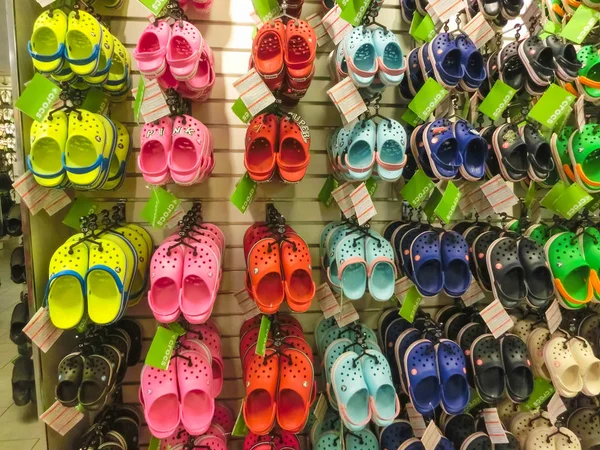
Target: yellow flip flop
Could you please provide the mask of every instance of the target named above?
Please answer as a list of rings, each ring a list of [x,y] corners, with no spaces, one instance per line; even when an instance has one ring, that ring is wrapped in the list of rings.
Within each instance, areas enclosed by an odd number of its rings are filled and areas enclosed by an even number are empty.
[[[51,259],[49,270],[50,277],[47,285],[45,298],[47,303],[51,320],[55,327],[62,329],[70,329],[76,327],[83,318],[85,311],[85,278],[88,268],[89,250],[86,242],[82,242],[70,249],[72,245],[77,243],[84,235],[80,233],[71,237],[60,247],[56,250]]]
[[[92,75],[97,71],[100,58],[100,45],[102,41],[102,30],[100,24],[97,19],[90,14],[84,11],[77,10],[69,13],[68,20],[68,27],[66,35],[66,57],[71,66],[72,71],[79,76],[87,76]]]
[[[114,36],[102,25],[100,25],[102,32],[102,40],[100,50],[100,57],[97,70],[94,75],[85,76],[84,79],[87,83],[94,85],[101,85],[108,79],[108,75],[111,67],[114,50]]]
[[[131,243],[137,254],[137,269],[134,275],[129,297],[129,306],[136,305],[146,288],[148,280],[148,274],[150,255],[147,244],[143,236],[138,232],[126,226],[114,229],[115,231],[121,234]]]
[[[125,178],[127,160],[131,150],[131,140],[128,131],[124,125],[117,121],[113,121],[117,131],[116,143],[116,147],[112,157],[108,165],[109,171],[108,177],[102,188],[104,190],[116,190],[121,187]]]
[[[109,72],[108,79],[104,85],[104,89],[109,92],[116,93],[114,92],[121,93],[126,88],[127,88],[130,76],[131,60],[130,56],[127,50],[119,40],[115,38],[114,41],[114,50],[112,62]]]
[[[28,169],[33,173],[35,179],[41,186],[48,187],[56,187],[65,181],[66,176],[62,161],[67,139],[68,125],[68,120],[66,115],[63,111],[59,111],[52,114],[52,118],[48,117],[41,122],[34,121],[32,125],[30,133],[31,141],[31,148],[27,160]]]
[[[68,21],[65,13],[59,9],[44,11],[35,21],[31,38],[28,44],[28,50],[33,60],[34,67],[39,71],[45,73],[51,73],[60,70],[63,64],[66,52],[65,42],[67,31],[67,25]]]

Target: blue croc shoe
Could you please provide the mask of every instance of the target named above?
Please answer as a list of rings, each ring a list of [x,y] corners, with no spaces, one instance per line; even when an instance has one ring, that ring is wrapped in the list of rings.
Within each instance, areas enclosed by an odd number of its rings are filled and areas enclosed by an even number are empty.
[[[415,0],[401,0],[400,2],[401,16],[404,21],[408,24],[412,22],[416,8],[416,4]]]
[[[392,375],[395,386],[400,386],[399,370],[399,366],[396,366],[395,351],[395,343],[405,330],[411,328],[411,324],[405,319],[398,316],[395,320],[390,323],[385,332],[384,346],[384,351],[392,369]]]
[[[424,230],[421,226],[417,228],[410,228],[402,237],[400,241],[400,246],[401,260],[404,272],[406,276],[414,282],[414,271],[411,259],[410,250],[411,246],[414,241]]]
[[[351,233],[341,239],[335,250],[335,254],[340,282],[340,286],[346,299],[353,300],[358,300],[362,298],[366,291],[367,285],[367,267],[365,259],[365,237],[358,233]]]
[[[459,168],[463,165],[463,161],[462,156],[459,150],[458,142],[452,130],[452,123],[446,119],[438,119],[427,126],[424,132],[423,140],[425,149],[433,172],[437,178],[448,180],[454,179],[458,173]]]
[[[436,353],[433,343],[428,340],[422,339],[415,342],[410,346],[405,354],[405,365],[407,376],[409,394],[416,411],[426,417],[431,417],[441,400],[440,383],[438,372]]]
[[[442,267],[444,274],[444,291],[451,297],[460,297],[466,292],[470,285],[472,276],[469,265],[469,248],[463,236],[456,232],[452,231],[446,231],[441,234],[440,247],[442,263]]]
[[[334,327],[339,329],[336,322],[335,317],[331,317],[327,319],[324,317],[322,317],[317,324],[314,331],[315,339],[317,347],[318,354],[322,356],[326,349],[327,348],[321,348],[320,344],[322,337],[326,334],[328,330],[333,329]]]
[[[378,69],[377,58],[372,36],[372,31],[361,25],[352,30],[345,38],[343,42],[348,72],[350,77],[356,86],[361,87],[368,87],[373,81]]]
[[[399,308],[395,307],[394,308],[386,309],[380,314],[378,321],[377,335],[379,344],[383,348],[385,348],[385,333],[388,327],[393,321],[399,317]]]
[[[430,123],[426,123],[416,127],[411,134],[410,143],[410,149],[416,164],[418,168],[422,169],[425,173],[432,181],[437,182],[438,178],[432,169],[431,164],[426,152],[424,140],[424,133]]]
[[[325,353],[323,359],[323,363],[325,372],[326,386],[326,390],[331,406],[336,410],[338,410],[336,399],[331,389],[331,371],[335,362],[336,362],[337,358],[347,351],[351,349],[352,345],[352,341],[347,338],[340,338],[331,343],[325,350]]]
[[[336,50],[331,52],[328,58],[329,67],[331,80],[336,83],[340,81],[348,76],[348,70],[345,56],[344,51],[344,46],[343,42],[337,46]]]
[[[393,182],[399,180],[402,175],[403,169],[407,162],[406,148],[407,142],[407,138],[405,130],[399,122],[391,120],[382,121],[377,127],[377,153],[375,154],[376,164],[376,172],[383,181]]]
[[[424,81],[433,76],[434,76],[433,67],[429,58],[429,45],[422,45],[418,50],[418,60],[421,71]]]
[[[372,36],[377,58],[380,79],[383,84],[389,86],[395,86],[399,85],[403,78],[406,70],[406,62],[398,39],[392,31],[382,28],[378,28],[372,32]]]
[[[403,275],[407,275],[403,267],[402,254],[401,245],[401,241],[404,235],[410,230],[414,228],[414,224],[408,223],[409,224],[404,224],[396,229],[392,235],[390,241],[393,247],[394,251],[396,266],[398,270]]]
[[[361,358],[362,370],[365,382],[369,391],[369,405],[371,412],[372,420],[379,426],[386,426],[392,423],[400,412],[400,403],[393,382],[390,365],[382,353],[372,350],[366,350],[366,354]]]
[[[453,443],[447,438],[443,436],[442,436],[439,441],[435,448],[435,450],[455,450]]]
[[[462,52],[457,46],[457,42],[450,33],[440,33],[428,44],[424,44],[429,46],[429,59],[433,67],[433,71],[436,79],[442,86],[448,89],[455,88],[459,82],[465,75],[465,70],[462,61]]]
[[[342,158],[342,166],[348,170],[347,176],[351,181],[365,181],[371,176],[375,162],[375,153],[377,134],[377,125],[371,120],[367,120],[358,123],[353,129],[350,136],[349,144],[345,149]]]
[[[335,432],[339,431],[339,416],[337,412],[332,408],[328,407],[325,414],[324,418],[321,422],[317,421],[311,426],[310,434],[310,438],[314,449],[317,442],[322,435],[327,432]]]
[[[459,169],[460,173],[466,181],[476,181],[482,179],[485,174],[486,163],[488,156],[488,143],[467,121],[460,119],[455,122],[452,126],[452,130],[458,144],[458,148],[463,160],[463,164]]]
[[[470,38],[463,34],[460,34],[455,40],[457,48],[461,51],[461,63],[464,69],[464,78],[459,81],[460,87],[467,92],[476,92],[486,79],[487,75],[485,66],[486,66],[484,59],[482,55]]]
[[[414,97],[424,84],[425,80],[421,67],[419,63],[419,49],[415,47],[409,54],[407,60],[407,72],[406,76],[410,93]]]
[[[365,249],[368,278],[368,288],[371,295],[376,301],[384,302],[389,300],[394,294],[395,283],[397,272],[394,260],[394,253],[391,244],[380,235],[371,231],[370,236],[366,238]]]
[[[332,167],[335,173],[339,178],[348,180],[348,168],[344,164],[343,160],[345,152],[349,146],[353,128],[348,129],[344,128],[340,128],[333,143],[332,154]]]
[[[404,442],[398,449],[399,450],[425,450],[425,448],[421,440],[417,438],[411,438]]]
[[[327,275],[327,280],[333,290],[339,293],[341,290],[338,265],[336,260],[335,253],[337,247],[340,241],[345,237],[348,230],[348,225],[342,224],[334,229],[326,236],[325,247],[327,253],[327,257],[323,259],[324,263],[324,269]]]
[[[441,339],[439,344],[436,345],[437,361],[441,390],[441,403],[442,407],[446,413],[453,415],[461,413],[467,406],[469,402],[470,396],[469,386],[466,374],[467,373],[466,364],[463,352],[461,348],[456,342],[446,339]]]
[[[371,419],[371,411],[369,407],[369,392],[363,376],[362,368],[358,354],[354,352],[347,352],[338,357],[332,368],[331,376],[333,391],[336,398],[341,419],[346,427],[351,431],[355,432],[363,430]]]
[[[381,429],[379,436],[379,441],[382,449],[392,450],[397,449],[406,441],[414,437],[414,433],[409,421],[400,419],[398,419],[391,424]]]
[[[402,220],[398,220],[391,222],[387,225],[385,227],[383,231],[383,235],[384,239],[385,239],[391,243],[392,243],[392,236],[394,232],[395,231],[401,226],[405,224],[406,223]]]
[[[413,280],[417,288],[422,295],[427,297],[431,297],[440,293],[444,286],[444,273],[442,269],[442,263],[439,233],[435,231],[425,231],[418,235],[410,247],[410,255],[413,271]]]
[[[404,357],[409,347],[415,342],[421,338],[421,332],[415,328],[408,328],[402,333],[396,341],[394,348],[394,353],[402,390],[408,395],[408,387],[407,376],[404,365]]]

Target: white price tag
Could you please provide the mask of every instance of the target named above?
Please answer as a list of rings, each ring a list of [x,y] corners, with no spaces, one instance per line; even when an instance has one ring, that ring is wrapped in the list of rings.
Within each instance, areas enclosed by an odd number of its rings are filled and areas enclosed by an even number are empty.
[[[250,295],[246,289],[244,289],[234,294],[234,295],[244,315],[245,320],[248,320],[260,314],[260,312],[255,302]]]
[[[466,292],[461,297],[464,303],[467,307],[472,305],[484,299],[485,295],[481,288],[475,279],[472,278],[470,285]]]
[[[555,332],[559,327],[562,321],[562,316],[559,305],[557,300],[554,300],[548,309],[546,310],[545,315],[549,330],[551,334]]]
[[[479,12],[464,27],[464,31],[473,42],[478,49],[485,45],[490,40],[494,37],[495,33],[481,12]]]
[[[552,424],[554,425],[560,415],[567,411],[567,409],[558,392],[556,392],[550,400],[547,407],[549,417]]]
[[[484,320],[494,337],[497,339],[513,327],[514,323],[499,300],[495,300],[482,310],[480,314]]]
[[[426,427],[424,419],[422,415],[416,411],[412,403],[407,403],[406,407],[410,423],[414,433],[415,437],[419,438],[423,437]]]
[[[339,44],[349,32],[353,29],[352,25],[344,20],[340,16],[342,11],[339,5],[337,3],[323,18],[322,23],[324,28],[331,38],[335,45]]]
[[[332,88],[327,91],[327,93],[334,103],[336,107],[342,116],[343,121],[345,125],[352,123],[362,114],[368,110],[364,101],[350,77],[346,77]]]
[[[319,15],[315,13],[307,17],[306,20],[309,24],[314,30],[316,35],[317,40],[317,44],[319,47],[325,44],[330,41],[330,37],[327,32],[323,24],[323,19]]]
[[[480,189],[479,183],[475,182],[468,182],[464,181],[458,185],[458,189],[461,194],[459,202],[459,207],[462,213],[465,215],[469,214],[474,208],[474,204],[482,198],[483,198],[483,194]]]
[[[533,34],[536,35],[541,28],[541,20],[536,20],[535,18],[542,15],[542,11],[537,1],[533,0],[529,0],[528,6],[527,7],[521,16],[521,18],[525,26],[522,33],[521,39],[524,39],[530,36],[529,29],[533,22],[537,22]]]
[[[171,114],[170,109],[166,102],[165,96],[162,91],[156,79],[153,80],[144,80],[145,86],[144,97],[141,106],[141,113],[145,123],[153,122]],[[134,89],[133,95],[136,95],[138,89]]]
[[[395,282],[395,287],[394,292],[399,301],[403,299],[406,294],[414,284],[406,275]]]
[[[178,205],[172,214],[171,218],[169,220],[166,225],[168,229],[172,229],[178,226],[178,222],[182,219],[185,214],[185,212],[182,207],[181,205]]]
[[[481,190],[489,203],[489,206],[479,213],[484,216],[494,213],[498,214],[502,212],[509,212],[513,206],[518,204],[518,198],[499,174],[481,186]]]
[[[57,0],[36,0],[38,4],[40,4],[41,7],[44,8],[50,5],[56,1]]]
[[[435,450],[442,437],[442,433],[441,432],[432,419],[424,433],[421,439],[422,443],[426,450]]]
[[[48,194],[43,201],[43,208],[45,209],[49,216],[51,216],[55,214],[66,206],[71,203],[71,199],[63,190],[55,189],[51,189]]]
[[[252,115],[253,116],[257,115],[267,107],[275,102],[275,98],[269,89],[266,84],[253,67],[247,74],[241,77],[233,83],[234,87],[239,94],[242,101]]]
[[[348,182],[347,182],[337,188],[332,192],[332,196],[333,196],[345,217],[348,218],[353,217],[355,213],[353,204],[350,195],[354,189],[352,185]]]
[[[345,302],[341,307],[341,311],[335,317],[337,323],[340,328],[359,320],[359,316],[352,302]]]
[[[66,435],[69,431],[73,428],[84,418],[84,414],[76,407],[68,407],[64,406],[57,400],[53,405],[48,408],[39,418],[47,425],[62,436]]]
[[[56,328],[51,321],[48,309],[47,307],[41,307],[22,330],[40,350],[45,353],[49,350],[63,333],[64,330]]]
[[[43,209],[43,202],[50,190],[39,185],[35,180],[33,174],[29,171],[27,171],[13,183],[13,187],[23,203],[26,205],[32,215],[36,214]]]
[[[583,129],[586,123],[585,113],[584,110],[584,104],[585,98],[581,95],[577,100],[574,107],[575,108],[575,112],[577,124],[578,128],[580,132],[584,130]]]
[[[359,225],[363,225],[364,224],[377,214],[377,212],[364,182],[362,182],[350,195],[351,199]]]
[[[498,412],[496,408],[487,408],[483,410],[485,424],[489,437],[493,444],[508,444],[509,442],[499,417]]]
[[[435,10],[432,6],[430,2],[429,4],[426,5],[426,11],[429,15],[431,18],[433,22],[436,26],[440,23],[440,19],[438,15]]]
[[[321,310],[325,318],[329,318],[335,316],[341,312],[341,308],[338,302],[327,283],[323,283],[320,287],[316,289],[315,296],[319,304]]]

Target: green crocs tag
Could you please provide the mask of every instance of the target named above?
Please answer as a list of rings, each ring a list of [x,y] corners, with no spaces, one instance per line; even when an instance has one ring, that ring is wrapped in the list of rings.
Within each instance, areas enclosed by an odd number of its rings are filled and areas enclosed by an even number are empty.
[[[540,377],[534,378],[533,389],[532,393],[527,401],[523,403],[521,403],[519,407],[521,411],[525,412],[538,409],[549,399],[554,395],[555,389],[551,383],[551,382],[547,380]]]
[[[248,123],[254,118],[240,97],[233,103],[232,110],[237,117],[244,123]]]
[[[161,12],[165,6],[168,2],[168,0],[138,0],[155,16],[159,16]]]
[[[108,110],[108,106],[111,104],[107,96],[101,89],[95,88],[91,88],[88,92],[84,101],[81,108],[96,114],[105,114]]]
[[[376,180],[372,177],[365,182],[365,185],[370,197],[374,198],[373,197],[377,190],[378,184]]]
[[[516,90],[500,80],[497,80],[488,94],[479,106],[478,110],[494,121],[498,119],[506,109],[516,93]]]
[[[404,299],[400,310],[399,315],[411,323],[413,323],[420,305],[422,301],[422,297],[415,286],[414,286],[409,289]]]
[[[562,181],[558,181],[550,190],[540,201],[540,205],[557,213],[554,209],[554,204],[557,199],[566,191],[567,187],[566,183]]]
[[[421,121],[417,115],[411,110],[410,109],[406,109],[406,110],[401,117],[401,120],[405,121],[408,124],[414,127],[418,125]]]
[[[250,432],[245,422],[243,412],[244,402],[242,402],[235,424],[232,431],[232,436],[237,437],[244,437]]]
[[[588,6],[581,4],[559,35],[577,44],[581,44],[597,23],[600,17],[600,12],[590,8]]]
[[[329,175],[326,180],[318,195],[319,200],[325,207],[329,208],[334,200],[332,193],[339,185],[339,182],[332,176],[334,175]]]
[[[419,169],[400,191],[400,195],[405,200],[414,208],[416,208],[422,204],[428,198],[431,191],[435,188],[435,184],[431,180],[424,172],[423,170]]]
[[[421,120],[427,120],[439,104],[447,95],[448,91],[444,88],[433,78],[429,78],[410,103],[409,103],[408,108],[412,110]]]
[[[559,134],[562,130],[567,124],[570,117],[573,111],[572,107],[567,107],[562,114],[555,123],[553,128],[548,134],[546,138],[548,142],[551,138],[552,134],[555,133]]]
[[[153,227],[161,229],[165,227],[171,217],[181,202],[176,196],[162,188],[154,186],[152,189],[150,200],[145,205],[141,212],[141,216]]]
[[[578,212],[593,200],[592,196],[587,192],[578,184],[573,184],[567,188],[555,201],[552,209],[556,211],[566,219],[570,219]]]
[[[153,339],[145,359],[145,364],[152,367],[162,370],[167,370],[171,360],[173,350],[179,337],[178,333],[169,329],[159,326]]]
[[[262,315],[261,322],[258,339],[255,353],[261,356],[264,356],[266,351],[266,347],[268,336],[271,326],[271,322],[267,315]]]
[[[176,333],[180,336],[182,336],[186,334],[186,330],[185,329],[182,325],[177,322],[173,322],[173,323],[168,324],[168,328],[172,331]]]
[[[145,86],[144,77],[140,76],[136,94],[135,99],[133,105],[134,119],[136,123],[140,124],[141,108],[145,94]]]
[[[277,0],[252,0],[253,5],[256,13],[264,24],[280,14],[281,10],[280,6]]]
[[[562,29],[562,25],[551,21],[552,20],[548,20],[544,25],[543,29],[546,33],[551,34],[558,34],[560,33]]]
[[[447,225],[451,220],[457,207],[462,195],[458,188],[450,181],[449,181],[443,193],[439,188],[434,189],[431,196],[423,209],[429,220],[432,220],[436,217]]]
[[[76,330],[80,333],[84,333],[86,330],[90,322],[90,319],[87,313],[84,313],[84,314],[81,320],[77,326],[76,325]]]
[[[236,185],[236,187],[229,201],[239,210],[243,213],[245,213],[247,209],[254,199],[257,189],[257,183],[251,179],[247,172],[246,172]]]
[[[341,12],[340,17],[347,22],[356,27],[361,24],[363,18],[368,10],[371,0],[337,0],[337,3],[340,7],[342,11]]]
[[[432,19],[429,15],[422,16],[417,12],[415,11],[409,32],[416,40],[429,42],[434,38],[436,34],[435,25]]]
[[[552,84],[530,111],[527,117],[535,120],[544,126],[550,129],[554,129],[556,123],[573,103],[576,97],[564,89],[555,84]]]
[[[531,180],[525,196],[524,201],[525,205],[528,209],[531,208],[533,202],[536,197],[536,193],[537,187],[535,182],[532,181]]]
[[[473,408],[477,407],[478,405],[482,403],[482,400],[480,396],[476,390],[470,387],[469,386],[470,394],[470,399],[468,404],[465,410],[466,413],[470,412]]]
[[[149,444],[148,449],[149,450],[159,450],[160,446],[160,440],[157,438],[153,436],[152,437]]]
[[[592,196],[593,200],[587,206],[587,210],[591,213],[593,213],[600,209],[600,194],[592,194]]]
[[[31,80],[27,83],[25,88],[20,97],[16,100],[15,107],[37,122],[43,121],[56,102],[59,98],[61,92],[61,88],[39,73],[36,73]]]
[[[78,231],[81,229],[81,218],[88,216],[88,215],[96,213],[100,205],[95,201],[87,197],[77,197],[70,208],[62,223]]]

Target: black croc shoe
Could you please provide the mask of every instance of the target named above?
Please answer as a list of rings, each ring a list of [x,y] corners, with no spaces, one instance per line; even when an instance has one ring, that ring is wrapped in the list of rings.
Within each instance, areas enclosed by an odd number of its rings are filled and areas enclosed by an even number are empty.
[[[505,372],[507,392],[510,399],[516,403],[521,403],[527,400],[530,396],[533,390],[533,375],[528,357],[528,352],[527,345],[518,336],[511,334],[507,334],[502,338],[500,343],[502,360]]]
[[[536,127],[531,124],[526,124],[520,131],[523,140],[527,146],[528,152],[529,168],[528,173],[530,178],[534,181],[542,182],[549,177],[551,171],[555,169],[555,164],[552,155],[552,151],[550,145],[542,136]]]
[[[505,389],[505,373],[502,361],[499,341],[495,339],[493,335],[489,334],[485,334],[477,338],[472,344],[470,356],[474,373],[474,377],[476,389],[483,401],[489,403],[495,403],[502,399]]]
[[[528,73],[526,75],[525,90],[528,94],[535,97],[539,97],[543,95],[546,91],[548,89],[548,85],[540,85],[535,82]]]
[[[573,45],[569,43],[565,43],[557,36],[551,35],[546,38],[545,43],[552,51],[555,71],[557,76],[562,80],[566,82],[572,82],[577,78],[579,70],[582,68],[582,63],[577,58],[577,51]]]
[[[502,17],[508,20],[512,20],[520,16],[520,12],[524,5],[524,0],[501,0],[501,13]]]
[[[486,257],[494,298],[498,299],[505,308],[510,309],[515,308],[525,302],[527,294],[527,288],[525,280],[525,273],[518,256],[517,243],[515,239],[510,237],[503,237],[494,241],[488,249]]]
[[[474,264],[479,284],[484,291],[492,292],[492,288],[491,281],[486,259],[487,252],[489,248],[500,236],[499,230],[490,230],[479,235],[475,240],[473,244],[473,251],[471,257],[474,261]]]
[[[505,180],[514,182],[518,182],[527,177],[529,167],[528,158],[528,150],[527,146],[521,137],[516,125],[507,123],[502,125],[495,130],[493,137],[493,147],[495,155],[499,165],[500,171]]]
[[[526,238],[522,238],[517,242],[519,259],[524,270],[528,290],[527,297],[527,303],[534,308],[545,308],[554,297],[554,286],[552,273],[548,267],[543,247],[533,240]]]
[[[470,414],[466,413],[455,415],[448,418],[444,426],[444,434],[452,443],[455,449],[460,449],[462,444],[469,436],[475,432],[475,420]]]
[[[492,178],[497,175],[501,175],[499,164],[495,153],[493,149],[493,136],[497,126],[489,126],[480,130],[481,136],[485,139],[488,144],[488,158],[486,162],[486,176]]]
[[[491,441],[488,435],[484,432],[478,431],[468,437],[463,443],[460,448],[460,450],[492,450],[493,446]],[[479,420],[479,422],[483,422],[483,420]]]
[[[479,11],[482,12],[483,16],[487,19],[493,20],[499,16],[501,11],[501,4],[499,0],[477,0],[478,5],[479,7]]]
[[[525,86],[527,70],[523,62],[519,56],[519,46],[516,42],[512,42],[505,47],[498,53],[497,63],[499,74],[499,79],[514,89],[518,92],[522,90]]]
[[[535,83],[541,86],[547,86],[552,82],[554,74],[554,61],[552,49],[545,44],[538,36],[533,36],[522,41],[518,48],[518,53],[529,75]]]

